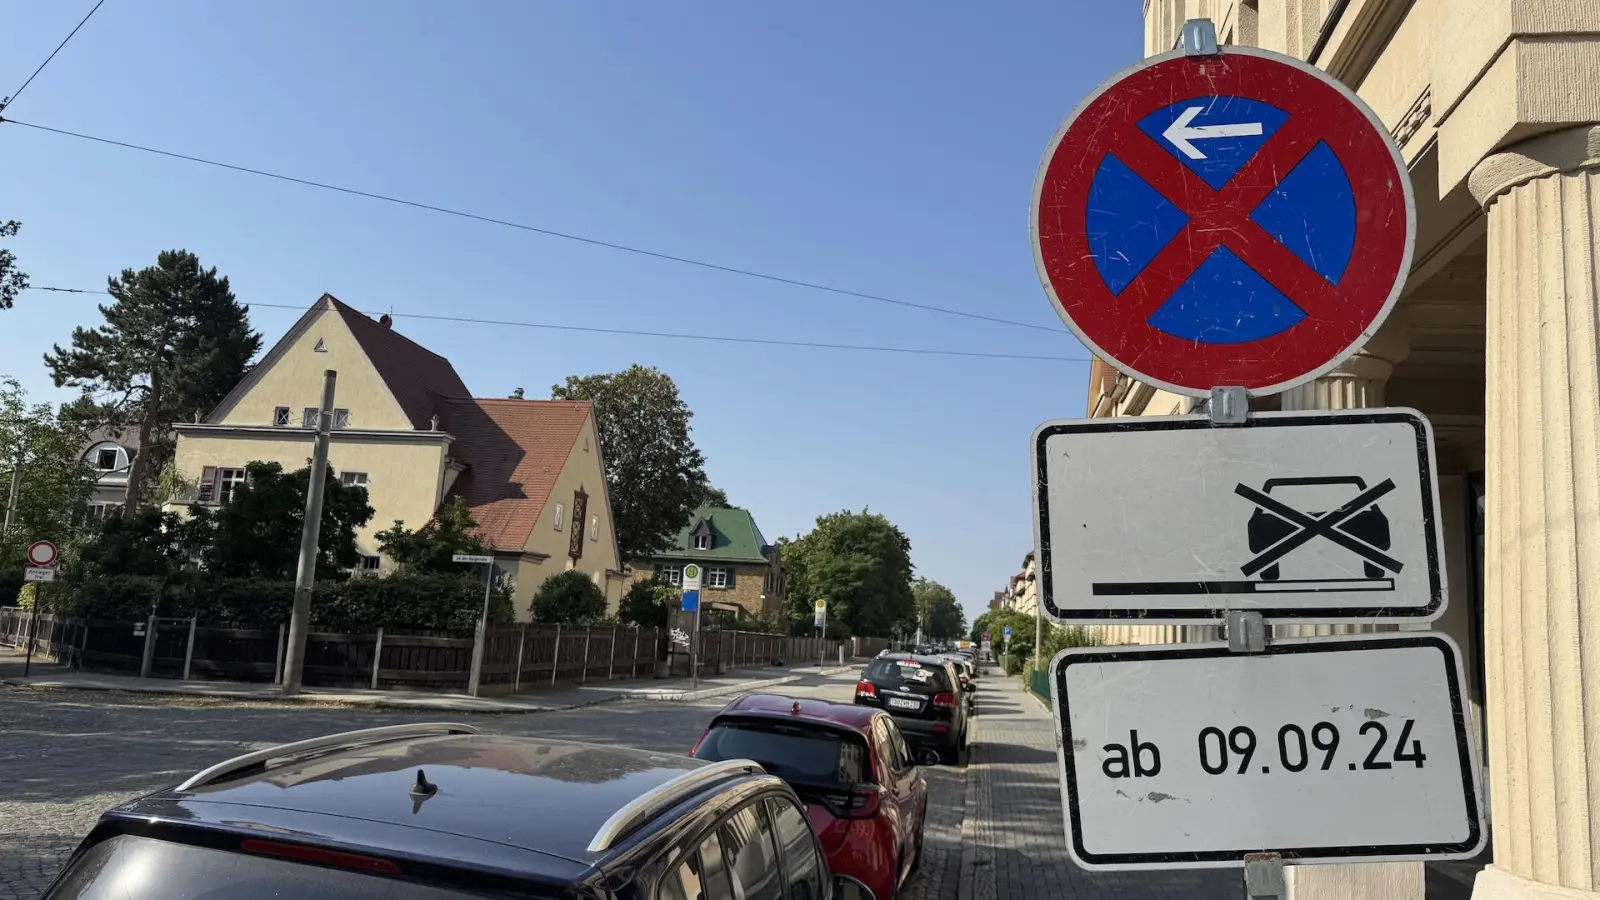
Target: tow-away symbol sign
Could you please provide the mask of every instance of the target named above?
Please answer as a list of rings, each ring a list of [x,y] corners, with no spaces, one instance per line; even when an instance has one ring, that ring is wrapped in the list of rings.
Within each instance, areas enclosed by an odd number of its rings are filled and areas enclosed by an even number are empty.
[[[1195,126],[1190,123],[1205,109],[1201,106],[1193,106],[1185,109],[1161,135],[1188,158],[1196,160],[1207,159],[1206,155],[1191,142],[1195,140],[1260,136],[1263,132],[1262,122],[1248,122]]]

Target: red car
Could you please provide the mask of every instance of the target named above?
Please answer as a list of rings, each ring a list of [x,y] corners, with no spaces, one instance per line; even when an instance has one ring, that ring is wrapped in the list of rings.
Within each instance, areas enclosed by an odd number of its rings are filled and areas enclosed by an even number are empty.
[[[771,694],[748,694],[735,699],[716,716],[689,755],[705,760],[750,759],[789,784],[807,806],[809,823],[821,842],[831,872],[860,880],[878,900],[891,900],[920,863],[929,792],[895,720],[880,710],[813,699],[798,699]]]

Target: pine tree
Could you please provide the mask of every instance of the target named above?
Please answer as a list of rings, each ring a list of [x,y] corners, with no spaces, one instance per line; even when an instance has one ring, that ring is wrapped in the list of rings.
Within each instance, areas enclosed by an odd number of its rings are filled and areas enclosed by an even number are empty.
[[[226,277],[219,277],[215,268],[202,269],[196,255],[185,250],[160,252],[156,265],[139,270],[125,269],[119,277],[108,279],[108,291],[114,302],[99,306],[106,323],[98,328],[75,328],[69,349],[57,345],[44,359],[56,385],[78,387],[85,395],[72,409],[77,418],[97,417],[96,425],[137,430],[139,448],[130,468],[126,511],[132,511],[145,501],[150,487],[170,460],[175,443],[172,425],[209,412],[244,376],[261,345],[261,337],[248,326],[248,307],[237,301]]]

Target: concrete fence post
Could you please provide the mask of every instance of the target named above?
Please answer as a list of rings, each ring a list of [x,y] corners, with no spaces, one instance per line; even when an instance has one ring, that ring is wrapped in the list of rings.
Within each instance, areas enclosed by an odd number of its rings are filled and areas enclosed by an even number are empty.
[[[277,648],[275,654],[275,665],[273,683],[277,685],[282,683],[283,675],[283,668],[285,645],[285,626],[281,623],[278,628],[278,635]]]
[[[379,685],[379,674],[384,638],[384,628],[380,626],[377,631],[373,654],[370,681],[370,690],[377,690]]]
[[[582,668],[580,671],[580,684],[586,683],[587,677],[587,672],[591,663],[590,654],[591,650],[592,626],[585,626],[585,630]]]
[[[550,682],[553,687],[556,683],[559,668],[561,645],[561,625],[557,623],[552,658],[552,672]]]
[[[629,676],[630,679],[637,676],[637,666],[639,659],[639,650],[641,643],[641,634],[642,630],[640,626],[635,625],[635,638],[633,652],[630,663]]]
[[[188,637],[183,670],[182,680],[186,681],[190,680],[191,668],[193,659],[197,626],[197,616],[191,616],[189,626]]]
[[[619,627],[614,625],[610,643],[607,679],[608,681],[613,680],[616,657],[616,647],[619,631]]]
[[[152,615],[147,618],[146,624],[145,641],[142,657],[140,678],[149,678],[152,670],[158,629],[158,620],[156,616]]]
[[[525,645],[528,625],[525,622],[520,631],[518,645],[516,667],[514,674],[513,685],[513,693],[520,691],[520,679],[525,659]]]

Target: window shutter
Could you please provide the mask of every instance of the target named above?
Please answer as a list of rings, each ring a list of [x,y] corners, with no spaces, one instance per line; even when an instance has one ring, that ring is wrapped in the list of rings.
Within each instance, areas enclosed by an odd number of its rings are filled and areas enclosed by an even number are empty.
[[[217,467],[208,466],[203,468],[197,499],[198,503],[204,505],[214,504],[216,495]]]
[[[732,566],[725,568],[725,584],[726,588],[731,589],[735,587],[735,570]]]

